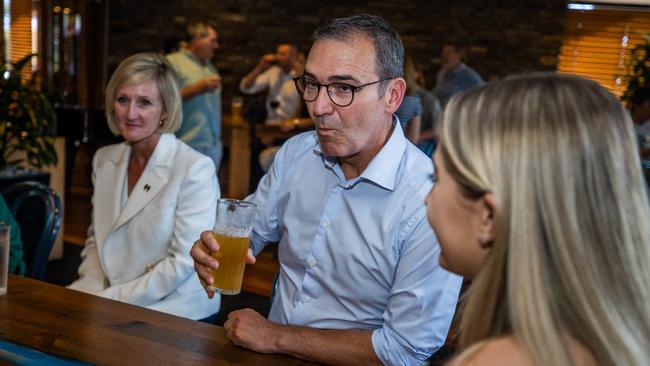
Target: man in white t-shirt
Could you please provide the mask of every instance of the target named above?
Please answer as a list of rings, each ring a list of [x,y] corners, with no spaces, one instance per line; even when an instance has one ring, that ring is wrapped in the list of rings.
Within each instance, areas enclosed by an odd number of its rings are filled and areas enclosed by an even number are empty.
[[[297,115],[300,104],[300,98],[296,90],[292,79],[302,73],[302,64],[299,60],[299,53],[296,46],[292,44],[282,44],[278,46],[275,54],[270,53],[263,56],[256,67],[240,81],[240,91],[245,94],[252,94],[260,92],[264,90],[268,90],[265,104],[267,116],[266,123],[271,124],[279,123],[282,119],[292,118]]]

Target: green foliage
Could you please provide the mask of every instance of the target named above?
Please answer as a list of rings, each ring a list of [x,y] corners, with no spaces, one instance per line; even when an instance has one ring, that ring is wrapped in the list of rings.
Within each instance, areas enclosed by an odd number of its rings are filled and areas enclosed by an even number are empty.
[[[25,160],[29,165],[39,168],[45,166],[56,164],[57,158],[54,146],[54,138],[56,130],[56,114],[51,104],[46,97],[36,86],[34,78],[23,84],[21,78],[21,71],[36,54],[29,54],[14,64],[0,63],[0,171],[10,165],[22,164]],[[15,159],[9,160],[11,155],[23,151],[26,159]]]
[[[639,44],[633,49],[631,54],[630,71],[627,78],[628,84],[627,89],[621,98],[628,106],[635,91],[643,86],[650,85],[650,35],[647,34],[642,37],[646,40],[645,44]]]

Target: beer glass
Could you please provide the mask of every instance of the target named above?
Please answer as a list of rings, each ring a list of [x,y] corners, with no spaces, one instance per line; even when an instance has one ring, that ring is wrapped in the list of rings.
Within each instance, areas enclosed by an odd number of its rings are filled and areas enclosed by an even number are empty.
[[[211,254],[219,263],[219,267],[212,272],[213,284],[210,288],[214,291],[228,295],[235,295],[240,293],[249,242],[256,209],[256,205],[249,202],[232,199],[219,199],[217,203],[217,210],[215,227],[213,233],[220,246],[219,250]]]
[[[242,114],[243,98],[240,96],[236,96],[232,98],[231,103],[231,114],[233,123],[237,123],[242,121]]]

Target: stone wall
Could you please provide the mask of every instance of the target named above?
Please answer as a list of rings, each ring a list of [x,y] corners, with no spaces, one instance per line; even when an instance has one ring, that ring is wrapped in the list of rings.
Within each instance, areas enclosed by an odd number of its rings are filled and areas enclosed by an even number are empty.
[[[363,12],[379,14],[386,18],[401,35],[408,53],[425,69],[428,87],[432,87],[439,64],[440,47],[449,39],[459,39],[468,46],[468,64],[475,68],[486,80],[500,78],[510,73],[531,70],[554,70],[563,36],[566,0],[373,0],[363,3],[338,0],[318,1],[290,0],[137,0],[111,0],[109,7],[108,63],[109,75],[121,59],[137,51],[162,51],[164,39],[183,27],[187,21],[197,17],[213,19],[217,23],[221,46],[216,62],[224,81],[224,101],[228,99],[236,90],[240,78],[253,68],[261,55],[272,51],[278,43],[293,41],[308,53],[311,33],[327,19]]]

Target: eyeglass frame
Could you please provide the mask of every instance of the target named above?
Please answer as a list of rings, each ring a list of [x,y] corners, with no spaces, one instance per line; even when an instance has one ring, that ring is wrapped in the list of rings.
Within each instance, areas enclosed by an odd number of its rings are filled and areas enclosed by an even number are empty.
[[[321,87],[325,87],[328,96],[332,103],[340,107],[345,107],[349,106],[353,103],[355,94],[357,90],[364,88],[371,85],[376,84],[390,80],[396,77],[389,77],[372,82],[364,84],[357,86],[342,82],[336,81],[326,84],[322,84],[316,80],[312,78],[303,75],[301,76],[295,77],[291,80],[293,80],[297,91],[301,98],[306,102],[312,102],[316,100],[319,96]],[[343,85],[350,88],[352,96],[349,104],[343,105],[336,103],[333,99],[330,93],[329,86],[334,84],[338,84]],[[309,80],[313,82],[318,85],[318,90],[315,97],[311,100],[307,100],[304,96],[304,89],[302,93],[298,85],[299,80]]]

